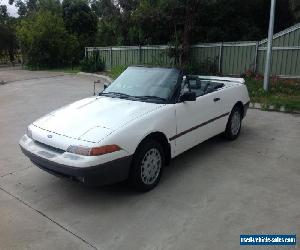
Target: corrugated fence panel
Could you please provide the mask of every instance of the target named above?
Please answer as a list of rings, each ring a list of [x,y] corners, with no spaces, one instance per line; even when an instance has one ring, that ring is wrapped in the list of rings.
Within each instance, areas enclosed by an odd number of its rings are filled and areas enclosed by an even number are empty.
[[[259,50],[258,53],[257,69],[257,73],[262,74],[263,74],[264,70],[265,64],[266,51]]]
[[[8,64],[14,63],[14,65],[22,63],[23,59],[22,60],[22,55],[20,51],[15,51],[13,55],[13,62],[12,62],[9,54],[7,53],[0,53],[0,65],[3,64],[3,65]]]
[[[256,60],[256,73],[264,74],[267,40],[264,40],[258,43],[252,42],[216,43],[192,45],[191,50],[191,61],[202,70],[213,69],[214,73],[221,70],[221,73],[225,75],[239,75],[249,70],[255,70],[255,58]],[[174,65],[174,59],[169,57],[169,47],[161,45],[159,46],[132,46],[124,47],[86,48],[86,54],[89,56],[93,51],[97,51],[105,62],[107,69],[121,65],[125,66],[142,64],[151,65],[170,66]],[[274,35],[271,75],[300,76],[300,23]],[[257,44],[259,45],[257,51]]]
[[[168,53],[168,48],[142,47],[141,50],[141,64],[150,65],[155,65],[168,66],[172,65],[172,62],[173,60],[169,58]]]
[[[103,48],[99,49],[101,48],[91,48],[86,51],[86,56],[90,57],[91,55],[92,57],[93,53],[98,53],[104,62],[105,64],[105,68],[108,69],[110,68],[110,50],[106,48],[105,49]]]
[[[212,63],[218,63],[219,53],[219,46],[215,46],[201,47],[196,45],[196,46],[191,48],[191,51],[192,61],[198,63],[196,64],[201,64],[209,62]]]
[[[273,44],[271,75],[296,76],[300,76],[300,24],[296,24],[296,25],[274,35]],[[267,45],[267,40],[263,40],[260,44],[259,48],[258,57],[258,73],[263,74],[264,72],[265,61]]]
[[[272,62],[271,73],[272,75],[293,76],[300,76],[300,49],[295,50],[293,49],[288,50],[288,49],[283,50],[275,49],[277,50],[273,50],[272,57]],[[258,55],[258,73],[263,74],[265,65],[266,50],[259,50]]]
[[[274,36],[275,37],[273,41],[273,46],[277,47],[284,46],[299,46],[300,40],[300,28],[298,29],[279,36],[278,37]],[[263,43],[262,46],[266,46],[266,43]]]
[[[293,73],[292,75],[296,76],[300,76],[300,50],[298,50],[294,52],[296,53],[294,54],[293,55]]]
[[[112,68],[123,64],[123,66],[144,64],[147,65],[151,65],[172,66],[174,60],[169,57],[168,49],[148,48],[121,49],[115,48],[111,50],[109,49],[100,49],[97,51],[105,63],[107,69],[111,69],[111,55],[112,57]],[[224,45],[222,51],[221,73],[225,75],[239,75],[246,72],[248,70],[253,70],[255,65],[255,58],[256,46],[252,45],[246,46],[232,46]],[[273,49],[271,75],[300,76],[300,47],[293,47],[289,49],[289,47],[274,47]],[[201,68],[204,65],[215,65],[216,69],[218,67],[220,52],[220,46],[213,47],[192,47],[191,52],[192,61]],[[264,73],[265,60],[266,54],[266,47],[259,47],[257,58],[257,73],[262,74]],[[88,54],[89,56],[94,52],[89,50]]]
[[[271,73],[274,75],[289,75],[300,76],[300,61],[299,63],[300,58],[299,56],[300,50],[277,50],[273,51],[273,58],[274,62],[278,62],[272,64],[272,69]]]
[[[240,46],[234,45],[232,46],[228,45],[224,45],[223,47],[222,58],[222,72],[223,74],[232,75],[239,75],[247,71],[248,70],[253,70],[255,62],[255,57],[256,45]]]
[[[100,53],[100,57],[101,55],[102,60],[104,60],[105,64],[105,68],[110,68],[111,66],[110,54],[110,50],[101,50],[103,51],[99,51]]]

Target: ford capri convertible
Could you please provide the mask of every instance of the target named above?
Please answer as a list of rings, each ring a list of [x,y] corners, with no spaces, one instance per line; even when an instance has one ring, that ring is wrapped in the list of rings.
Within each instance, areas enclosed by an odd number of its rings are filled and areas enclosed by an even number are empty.
[[[184,75],[181,70],[174,68],[150,67],[130,66],[120,76],[97,95],[83,99],[61,108],[46,115],[29,125],[26,133],[20,140],[19,144],[24,154],[38,167],[52,174],[92,185],[105,185],[127,180],[137,189],[141,191],[148,191],[154,188],[160,180],[164,166],[170,163],[171,159],[202,142],[210,138],[222,133],[230,140],[236,139],[240,135],[242,121],[246,114],[249,103],[249,94],[242,78],[215,77],[192,75]]]

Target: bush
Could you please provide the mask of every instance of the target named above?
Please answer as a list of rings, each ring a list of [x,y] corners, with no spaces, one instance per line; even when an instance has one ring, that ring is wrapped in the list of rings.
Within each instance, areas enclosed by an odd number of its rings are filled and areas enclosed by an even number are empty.
[[[199,75],[219,75],[217,63],[217,62],[215,59],[214,61],[209,58],[207,58],[200,63],[195,61],[196,60],[191,60],[188,65],[186,65],[183,69],[185,74]]]
[[[62,17],[59,16],[48,11],[40,11],[27,18],[22,20],[17,28],[17,33],[21,46],[22,52],[26,59],[26,63],[29,68],[37,69],[44,68],[57,68],[63,66],[72,65],[79,51],[79,47],[77,39],[75,36],[71,35],[66,31]]]
[[[84,58],[85,59],[81,61],[81,71],[86,72],[92,73],[96,72],[100,72],[104,70],[105,68],[105,64],[103,60],[101,58],[98,53],[93,53],[93,54]]]
[[[111,69],[110,73],[109,71],[109,76],[113,79],[115,79],[119,77],[119,74],[120,76],[123,72],[124,71],[127,69],[127,66],[120,65],[118,66],[117,66]]]

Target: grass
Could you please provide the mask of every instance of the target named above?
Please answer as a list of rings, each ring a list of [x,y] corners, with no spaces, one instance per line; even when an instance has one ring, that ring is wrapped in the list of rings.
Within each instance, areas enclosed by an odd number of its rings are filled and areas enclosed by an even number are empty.
[[[246,85],[247,85],[251,101],[251,102],[260,103],[262,107],[266,109],[271,106],[273,106],[275,110],[279,110],[281,106],[284,106],[287,111],[300,111],[300,80],[286,80],[273,78],[270,82],[270,87],[268,92],[263,91],[263,80],[261,79],[250,78],[246,78]]]
[[[111,71],[106,72],[108,73],[108,74],[112,79],[116,79],[127,67],[128,66],[119,66],[112,68]]]

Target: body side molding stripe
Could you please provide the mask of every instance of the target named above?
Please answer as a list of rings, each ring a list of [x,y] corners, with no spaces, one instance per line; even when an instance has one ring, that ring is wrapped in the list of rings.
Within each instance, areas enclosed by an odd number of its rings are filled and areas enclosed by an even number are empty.
[[[230,114],[230,112],[228,112],[226,113],[221,115],[217,117],[211,119],[205,122],[191,128],[169,138],[170,141],[174,140],[190,132],[208,124],[213,122]]]

